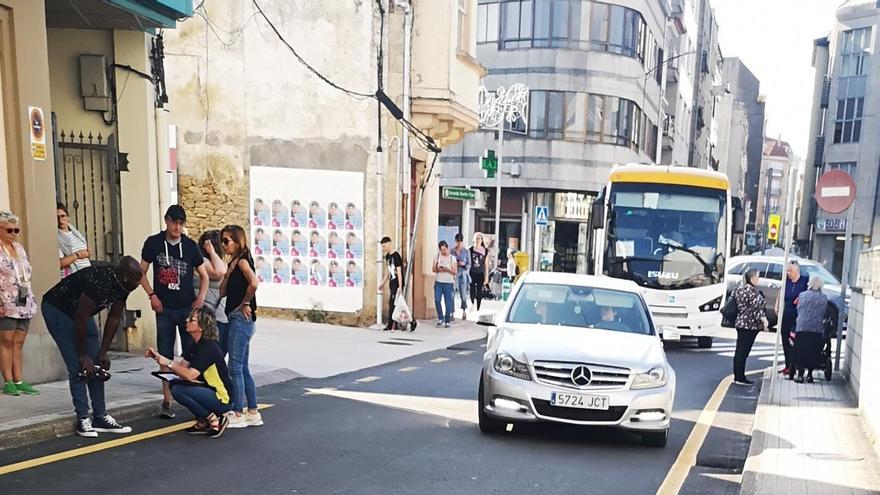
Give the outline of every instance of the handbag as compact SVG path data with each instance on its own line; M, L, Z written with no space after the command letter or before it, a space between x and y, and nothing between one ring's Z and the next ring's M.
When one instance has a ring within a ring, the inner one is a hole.
M731 293L723 307L721 308L720 312L722 316L722 321L721 326L727 328L735 328L735 324L738 313L737 303L733 293Z

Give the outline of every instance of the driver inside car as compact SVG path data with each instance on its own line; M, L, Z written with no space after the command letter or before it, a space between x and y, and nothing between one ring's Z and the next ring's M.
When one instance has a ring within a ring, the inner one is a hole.
M632 330L626 325L618 321L616 308L609 306L604 306L600 308L601 320L595 325L596 327L610 330L623 331L628 332Z

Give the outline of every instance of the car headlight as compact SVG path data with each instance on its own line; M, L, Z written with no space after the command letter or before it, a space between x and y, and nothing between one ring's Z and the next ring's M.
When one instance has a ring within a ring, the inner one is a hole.
M514 359L510 356L504 353L500 353L495 356L494 367L495 371L502 374L525 380L532 380L527 365Z
M702 312L707 312L716 311L720 310L722 298L722 296L720 296L700 306L699 309Z
M646 372L636 375L631 388L634 389L646 389L662 387L667 383L667 373L665 368L661 366L653 368Z

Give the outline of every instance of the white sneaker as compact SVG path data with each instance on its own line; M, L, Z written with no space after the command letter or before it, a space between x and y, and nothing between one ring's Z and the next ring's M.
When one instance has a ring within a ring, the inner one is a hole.
M228 417L228 423L227 428L244 428L248 426L248 423L245 417L245 414L235 414L235 412L230 412L225 415Z
M262 419L261 414L258 412L250 413L252 412L246 412L243 416L248 426L262 426L264 423Z

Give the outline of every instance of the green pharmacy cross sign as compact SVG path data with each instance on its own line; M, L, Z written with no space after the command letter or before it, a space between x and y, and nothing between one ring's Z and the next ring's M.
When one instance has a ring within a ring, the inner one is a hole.
M471 189L448 187L444 187L442 191L442 195L443 199L456 200L473 200L476 198L476 194L475 190Z
M487 178L494 178L497 172L498 168L498 161L496 156L494 150L487 150L482 159L481 160L481 168L485 170Z

